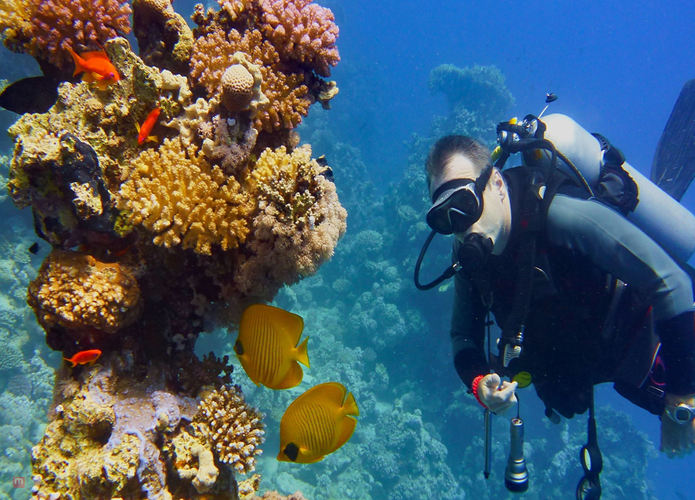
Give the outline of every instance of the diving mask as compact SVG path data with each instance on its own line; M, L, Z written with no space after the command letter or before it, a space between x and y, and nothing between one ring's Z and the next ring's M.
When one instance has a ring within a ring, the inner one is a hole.
M445 182L432 195L433 204L426 216L427 224L435 231L441 234L447 235L464 232L480 219L483 211L483 193L492 173L493 166L489 163L476 180L468 179L456 179Z

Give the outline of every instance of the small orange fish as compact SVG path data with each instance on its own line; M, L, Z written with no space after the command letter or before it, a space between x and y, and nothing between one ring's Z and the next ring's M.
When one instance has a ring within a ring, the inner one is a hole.
M90 82L96 82L98 87L102 90L106 89L108 85L112 84L120 80L120 75L109 59L104 50L96 51L84 52L78 55L69 47L67 49L70 53L75 63L75 70L73 76L84 72L83 81Z
M359 415L359 410L353 396L342 384L335 382L327 382L313 387L298 397L285 411L280 424L280 451L277 457L278 461L301 463L312 463L320 461L327 455L335 451L345 444L353 434L357 421L355 417Z
M93 365L103 352L98 349L92 349L78 352L71 358L62 358L71 363L73 368L79 364L80 365L88 364Z
M153 128L156 123L156 121L160 114L161 108L157 107L150 112L146 118L141 126L136 123L136 128L138 131L138 145L142 145L146 141L152 141L157 142L158 138L155 136L151 136L149 135Z

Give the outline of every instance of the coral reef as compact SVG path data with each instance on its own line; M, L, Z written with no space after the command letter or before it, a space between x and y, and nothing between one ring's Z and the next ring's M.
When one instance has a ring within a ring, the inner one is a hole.
M301 52L287 53L287 39L277 51L279 28L267 39L262 7L256 0L222 2L220 12L196 10L197 30L191 30L169 0L134 0L133 27L141 52L136 55L123 35L130 30L128 1L71 2L30 0L5 2L0 8L0 34L9 48L32 54L45 72L61 81L56 102L47 113L24 114L9 130L14 146L8 174L1 177L15 206L30 209L36 236L49 244L23 243L22 261L45 259L36 274L24 275L12 295L29 305L44 331L44 343L67 358L87 349L102 352L95 364L60 368L46 432L36 425L29 436L17 431L14 419L0 420L0 438L13 458L17 447L41 439L32 451L35 498L189 498L232 500L253 495L260 486L260 476L253 474L264 438L263 414L246 403L226 357L207 356L201 361L193 351L201 332L234 324L247 304L272 300L282 287L312 275L331 255L345 228L346 213L340 203L325 159L312 159L309 145L300 147L296 128L317 100L326 110L337 91L337 84L320 79L338 60L335 38L338 32L327 9L302 5ZM29 398L36 396L45 408L47 389L36 384L30 375L46 371L37 354L29 366L24 357L33 350L1 331L0 369L0 407L42 411ZM72 80L65 49L94 50L101 46L121 78L107 87ZM150 134L159 139L139 145L137 129L154 108L160 110ZM19 321L4 308L0 300L0 322ZM0 267L10 277L17 263L1 260ZM22 321L35 321L24 306Z
M0 6L0 30L5 46L16 52L25 52L41 61L46 61L61 68L73 60L67 51L68 47L78 52L98 49L97 43L104 44L108 39L130 32L129 18L131 11L128 1L117 0L9 0Z

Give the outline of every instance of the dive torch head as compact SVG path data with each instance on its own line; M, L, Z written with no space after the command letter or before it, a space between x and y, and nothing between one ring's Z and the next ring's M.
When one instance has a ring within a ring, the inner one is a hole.
M528 473L523 454L523 447L524 427L523 420L518 417L511 419L510 434L510 452L507 466L505 472L505 486L510 492L517 493L522 493L528 490Z

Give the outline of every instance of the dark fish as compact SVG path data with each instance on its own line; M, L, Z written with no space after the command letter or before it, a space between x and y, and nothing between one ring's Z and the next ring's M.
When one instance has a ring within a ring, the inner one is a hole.
M34 242L29 248L28 250L31 254L35 255L38 253L40 249L40 244L39 246L38 242Z
M57 88L60 81L51 77L40 76L25 78L15 82L6 88L0 95L0 107L19 114L30 113L45 113L54 105L57 100L58 96Z

